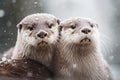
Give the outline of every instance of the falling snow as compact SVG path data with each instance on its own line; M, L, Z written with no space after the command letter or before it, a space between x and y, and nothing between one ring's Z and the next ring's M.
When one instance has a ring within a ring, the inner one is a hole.
M13 35L13 33L9 33L12 35Z
M34 7L37 7L38 2L34 2Z
M12 0L12 3L16 3L16 0Z
M6 32L6 30L3 31Z
M10 40L10 38L7 39Z
M4 57L3 56L2 61L6 61L7 59L8 58Z
M38 2L34 2L34 4L38 4Z
M24 63L27 64L27 62Z
M0 9L0 18L2 18L5 14L4 10Z
M5 43L5 46L9 45L7 44L9 43Z
M76 68L77 66L77 64L73 64L73 68Z
M13 25L12 24L9 20L6 25L9 27Z
M27 75L28 77L32 77L33 74L30 72L28 72Z

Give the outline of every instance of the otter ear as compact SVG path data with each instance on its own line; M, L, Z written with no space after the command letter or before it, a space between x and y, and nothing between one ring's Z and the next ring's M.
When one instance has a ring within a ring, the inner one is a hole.
M17 23L17 27L20 31L22 28L22 24L20 22L18 25Z
M60 24L61 20L59 19L57 19L58 26Z

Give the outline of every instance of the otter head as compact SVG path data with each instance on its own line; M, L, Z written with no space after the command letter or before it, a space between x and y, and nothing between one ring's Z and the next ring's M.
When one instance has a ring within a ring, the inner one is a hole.
M33 14L26 17L17 25L18 31L18 35L19 39L20 39L24 42L30 45L35 46L49 44L54 44L58 39L59 33L58 28L59 22L59 18L58 20L55 16L48 14L42 13L44 14L36 13L38 14Z
M63 40L69 44L72 44L70 43L75 44L79 44L85 46L92 44L93 44L99 40L97 40L98 38L98 25L96 23L89 19L75 18L70 18L70 19L63 21L60 26L62 27L61 36L62 40Z

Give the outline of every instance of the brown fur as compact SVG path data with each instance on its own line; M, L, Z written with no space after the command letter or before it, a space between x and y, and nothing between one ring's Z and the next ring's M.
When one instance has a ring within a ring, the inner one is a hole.
M54 68L55 80L113 80L112 77L111 72L106 62L103 57L99 48L99 44L95 41L94 40L90 42L89 41L85 43L81 41L83 40L82 39L75 43L74 41L73 43L69 36L70 41L65 41L65 36L63 39L64 32L61 36L60 43L58 43L58 47L59 51L55 58L54 63ZM80 18L73 18L69 20L64 21L66 22L61 23L61 25L62 29L61 34L63 30L66 30L72 28L70 27L75 25L76 27L71 33L70 35L78 33L80 33L81 36L81 29L88 25L91 30L91 34L95 34L93 28L90 28L92 24L92 27L97 27L97 25L86 19L85 20ZM73 36L72 38L74 38Z
M5 80L44 80L51 79L52 77L52 72L46 67L40 63L36 61L29 59L23 59L21 60L12 60L0 61L0 79Z

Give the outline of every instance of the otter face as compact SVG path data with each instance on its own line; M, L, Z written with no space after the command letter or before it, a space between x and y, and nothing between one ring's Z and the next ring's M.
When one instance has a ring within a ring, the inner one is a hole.
M77 43L82 44L90 44L92 42L97 41L98 37L97 39L98 35L98 33L97 24L92 21L88 19L76 18L71 18L67 20L63 22L62 22L60 26L62 27L61 36L61 38L65 41L69 43L74 43L79 44Z
M18 29L18 32L20 36L21 34L21 39L28 44L35 46L38 45L53 44L58 40L59 32L58 28L59 22L59 21L55 16L48 14L32 14L34 15L30 15L26 17L17 25Z

